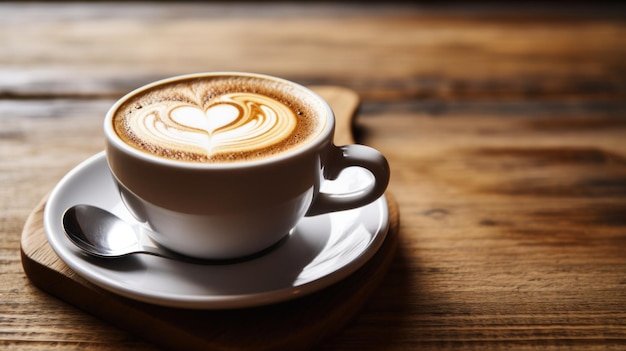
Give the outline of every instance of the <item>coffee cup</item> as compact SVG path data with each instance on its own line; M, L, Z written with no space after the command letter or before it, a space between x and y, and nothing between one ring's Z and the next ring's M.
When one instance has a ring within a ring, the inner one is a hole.
M376 200L384 193L389 181L389 167L385 158L373 148L356 144L337 146L333 144L335 122L333 112L327 102L306 87L284 79L258 74L230 72L214 72L172 77L143 86L125 95L110 108L104 122L107 162L124 204L155 242L166 248L187 256L206 259L230 259L248 256L269 248L290 233L302 218L361 207ZM373 182L364 189L345 193L329 193L321 189L323 182L336 179L344 169L354 166L364 168L372 174Z

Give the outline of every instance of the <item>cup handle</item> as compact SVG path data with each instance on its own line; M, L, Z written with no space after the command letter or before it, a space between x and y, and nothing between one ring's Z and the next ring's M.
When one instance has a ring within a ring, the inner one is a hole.
M349 193L334 193L318 192L311 206L305 216L312 216L337 211L352 209L366 205L374 201L384 194L390 179L390 170L388 162L382 154L376 150L370 147L358 144L351 144L338 147L333 145L331 151L323 163L324 168L323 170L324 178L328 180L334 180L338 178L341 171L348 167L356 166L364 168L370 172L374 178L374 184L360 191Z

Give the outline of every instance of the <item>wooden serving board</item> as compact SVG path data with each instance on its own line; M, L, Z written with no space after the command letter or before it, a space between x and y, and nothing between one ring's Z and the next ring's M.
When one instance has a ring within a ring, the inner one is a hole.
M144 338L163 348L194 350L271 350L277 349L294 350L309 349L344 326L367 301L372 292L378 287L388 268L395 251L399 221L399 213L394 199L386 193L389 210L390 228L384 243L374 257L361 268L346 279L321 291L295 300L254 308L226 310L184 310L147 304L113 294L86 281L69 268L55 253L47 241L43 225L43 214L46 203L46 197L41 201L28 217L22 233L21 244L22 265L27 275L34 284L43 290L83 310ZM338 145L353 143L352 129L353 119L359 104L359 99L356 93L348 89L336 87L313 87L316 91L330 103L336 115L337 121L335 141Z

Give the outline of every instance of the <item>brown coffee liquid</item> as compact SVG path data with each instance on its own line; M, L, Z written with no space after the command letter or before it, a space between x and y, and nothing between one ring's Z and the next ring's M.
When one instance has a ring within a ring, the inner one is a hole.
M189 78L156 86L131 97L117 109L113 118L114 128L118 136L126 143L139 150L164 158L183 161L208 163L235 162L268 158L306 145L322 132L326 121L326 110L319 101L306 91L294 86L269 79L233 76Z

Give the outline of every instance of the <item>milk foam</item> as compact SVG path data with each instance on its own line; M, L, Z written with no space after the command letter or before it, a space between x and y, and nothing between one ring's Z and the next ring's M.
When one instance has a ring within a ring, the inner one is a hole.
M231 93L219 97L204 111L196 106L170 101L163 101L140 109L127 125L131 132L145 143L167 148L172 152L190 152L204 154L209 158L217 153L234 153L251 151L266 148L286 139L295 129L297 122L297 116L291 109L280 102L262 95L247 93Z
M257 82L248 82L235 84L209 80L205 82L201 80L172 87L163 87L159 90L151 91L130 101L119 110L114 122L117 133L123 140L139 149L159 156L187 161L233 161L264 157L296 147L306 142L311 133L320 130L321 119L310 116L315 108L301 104L302 97L288 94L284 91L276 92Z

